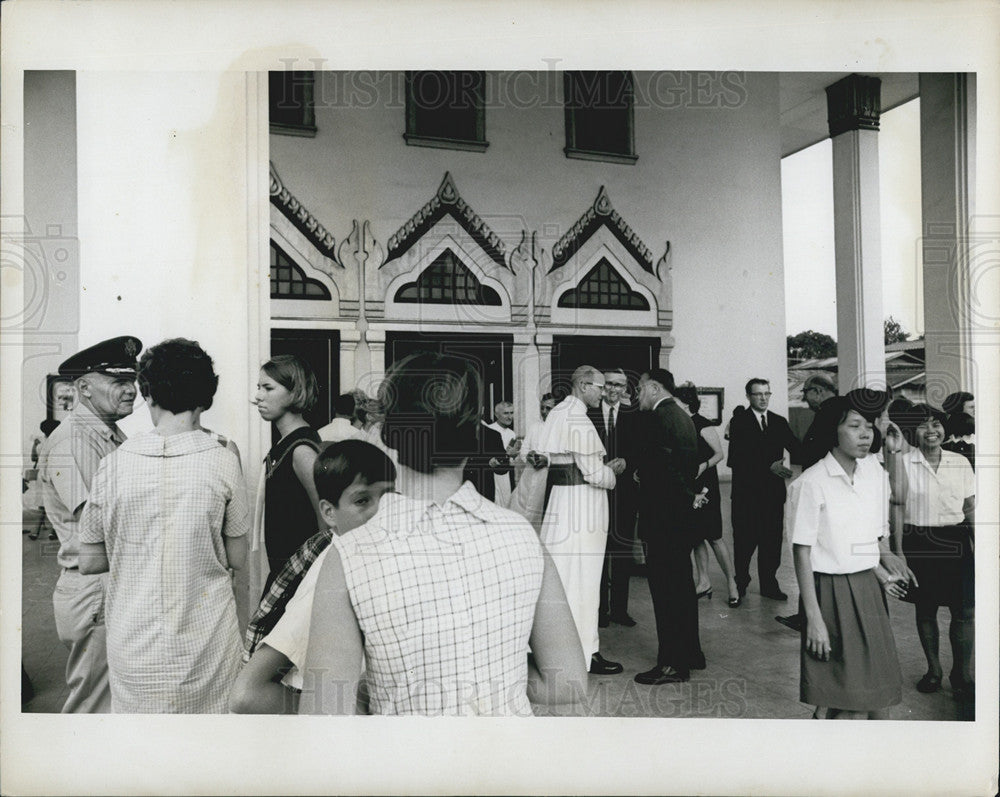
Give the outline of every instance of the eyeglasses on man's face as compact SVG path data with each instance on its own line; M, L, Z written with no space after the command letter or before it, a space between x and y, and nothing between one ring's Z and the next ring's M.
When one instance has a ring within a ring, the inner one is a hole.
M621 390L625 390L627 387L627 383L623 382L622 383L614 382L605 382L604 389L609 391L613 389Z
M769 398L772 396L772 392L751 392L749 395L752 397L758 398L762 397Z

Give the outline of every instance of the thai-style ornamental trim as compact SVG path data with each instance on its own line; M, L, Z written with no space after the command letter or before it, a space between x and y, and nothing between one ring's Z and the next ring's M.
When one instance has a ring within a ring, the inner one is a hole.
M593 204L555 245L552 252L552 265L550 272L564 265L594 233L603 225L609 229L644 270L654 275L652 252L626 223L619 213L613 208L605 187L602 185Z
M334 236L321 224L283 184L272 162L270 166L269 194L271 203L316 246L318 250L331 259L336 259L335 249L336 243Z
M508 268L506 261L506 248L503 242L486 223L460 196L450 173L446 172L435 196L422 207L398 230L388 239L386 263L404 254L435 224L446 215L451 216L500 267Z

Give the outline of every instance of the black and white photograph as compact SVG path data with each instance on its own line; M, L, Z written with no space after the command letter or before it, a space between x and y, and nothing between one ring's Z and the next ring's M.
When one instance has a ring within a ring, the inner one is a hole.
M997 710L1000 219L997 173L1000 8L987 2L720 4L468 3L95 3L13 0L3 25L2 335L2 791L12 794L170 793L995 794Z

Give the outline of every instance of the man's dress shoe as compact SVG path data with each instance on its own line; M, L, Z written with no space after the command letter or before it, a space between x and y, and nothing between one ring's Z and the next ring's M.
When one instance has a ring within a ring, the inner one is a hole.
M606 628L610 626L610 617L602 613L599 617L599 628Z
M637 674L634 678L635 682L646 685L660 685L674 683L679 683L688 681L690 677L688 673L681 673L671 666L657 666L650 670L642 673Z
M779 589L775 588L770 590L762 590L760 594L763 597L783 602L788 600L788 595Z
M610 620L616 624L628 627L633 627L638 623L626 613L616 614L611 615Z
M624 670L622 664L606 660L599 653L595 653L592 657L589 670L590 674L601 675L612 675L621 673Z

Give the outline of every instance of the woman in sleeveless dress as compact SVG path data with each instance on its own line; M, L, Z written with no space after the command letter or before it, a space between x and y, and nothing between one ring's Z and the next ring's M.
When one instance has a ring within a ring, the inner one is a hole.
M721 496L716 466L723 458L721 443L712 423L698 413L701 401L694 385L688 383L678 387L676 394L679 404L689 412L698 434L699 469L695 489L700 506L692 515L698 533L702 540L693 551L696 570L696 588L699 597L711 598L712 591L708 573L708 552L710 546L727 580L728 596L728 605L734 609L742 604L734 577L734 569L730 552L722 536Z
M264 593L290 556L323 526L312 471L320 446L320 438L302 416L313 407L319 397L316 378L308 365L295 355L279 355L266 362L261 368L254 402L262 418L272 423L280 438L266 456L264 475L263 535L269 570L263 589Z

